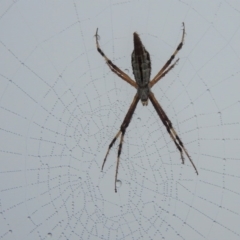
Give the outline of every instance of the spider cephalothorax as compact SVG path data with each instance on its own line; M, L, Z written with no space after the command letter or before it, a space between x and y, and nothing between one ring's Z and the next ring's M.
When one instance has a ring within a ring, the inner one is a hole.
M136 32L133 34L134 44L134 49L132 55L132 67L135 80L133 80L125 73L120 69L104 54L99 45L98 40L98 28L96 31L96 44L98 52L105 58L107 64L111 70L121 78L137 89L137 93L135 94L134 98L118 132L111 142L109 146L105 157L102 166L102 171L110 150L117 139L120 135L120 142L118 150L116 171L115 176L115 192L117 192L117 188L116 186L119 164L123 141L126 130L130 122L137 105L140 99L145 107L148 103L148 98L152 102L153 106L167 130L170 136L174 142L181 155L182 163L184 163L183 153L185 153L195 170L198 175L198 171L179 136L177 134L165 112L151 91L151 87L153 86L169 72L176 65L179 60L178 58L173 64L171 64L177 53L182 48L185 34L185 27L183 22L183 32L181 41L175 51L169 59L160 70L150 82L151 69L151 65L150 56L148 52L143 45L139 36Z

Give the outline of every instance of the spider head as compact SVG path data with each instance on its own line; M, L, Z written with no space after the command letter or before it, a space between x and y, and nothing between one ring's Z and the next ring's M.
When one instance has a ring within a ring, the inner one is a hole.
M148 99L144 101L142 99L141 101L143 106L147 106L148 104Z
M139 87L137 92L139 97L141 100L143 106L147 106L148 104L148 99L150 91L150 89L147 85L146 87Z

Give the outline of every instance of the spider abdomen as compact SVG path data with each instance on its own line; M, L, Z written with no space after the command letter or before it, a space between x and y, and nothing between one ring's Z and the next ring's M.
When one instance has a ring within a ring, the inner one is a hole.
M150 81L151 67L149 58L147 52L145 53L141 56L136 56L134 52L133 51L132 58L132 66L133 72L136 82L139 86L146 86L149 82Z
M132 68L136 83L137 83L138 87L138 95L144 105L147 105L147 102L150 90L148 85L150 80L151 68L150 56L148 52L143 45L139 36L137 33L134 33L134 49L132 55Z

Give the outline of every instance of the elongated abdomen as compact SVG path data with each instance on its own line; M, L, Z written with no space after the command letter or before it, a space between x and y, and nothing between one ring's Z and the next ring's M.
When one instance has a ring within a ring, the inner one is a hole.
M143 45L139 36L137 33L134 33L134 49L132 55L132 67L135 80L138 86L138 93L143 105L147 105L147 102L150 89L149 90L148 84L150 80L151 71L151 67L150 56L148 52Z

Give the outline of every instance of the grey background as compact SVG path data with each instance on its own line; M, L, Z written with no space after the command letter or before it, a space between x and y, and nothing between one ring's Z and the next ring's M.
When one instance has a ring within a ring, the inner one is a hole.
M193 239L240 239L240 192L239 188L240 150L239 70L240 62L240 6L238 1L119 1L9 1L1 1L0 14L0 144L0 238L5 240L12 239ZM118 66L133 78L130 57L133 47L132 33L137 31L151 56L153 77L173 52L180 41L182 32L182 21L186 26L186 36L183 48L179 53L180 63L152 89L181 137L199 172L198 177L188 160L182 165L179 153L150 103L147 107L138 105L125 137L120 164L118 193L114 193L114 181L117 151L117 143L113 148L106 163L104 171L100 171L108 145L118 130L135 94L135 90L111 72L96 50L94 35L97 27L99 28L100 44L105 53Z

